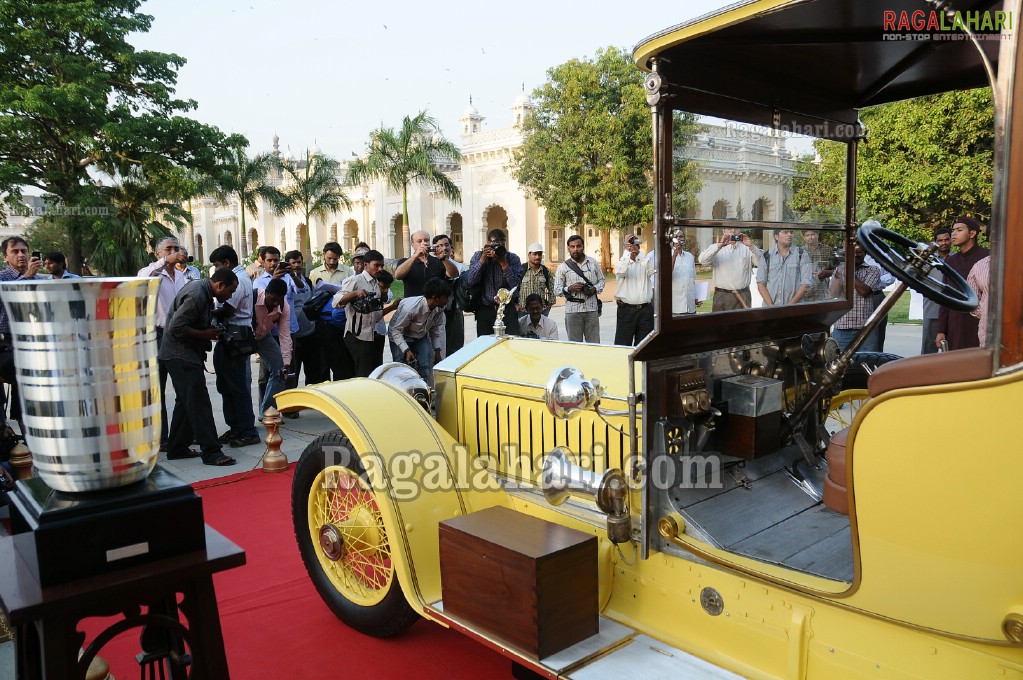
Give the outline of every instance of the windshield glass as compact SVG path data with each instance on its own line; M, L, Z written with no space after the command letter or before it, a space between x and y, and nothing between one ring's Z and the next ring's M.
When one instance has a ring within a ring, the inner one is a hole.
M827 159L844 159L844 143L793 135L739 122L716 119L699 119L677 111L673 116L672 167L674 233L671 237L670 270L673 319L693 314L730 312L809 303L845 301L845 281L833 277L836 271L843 274L845 195L831 186L819 187L812 184L810 169ZM843 148L842 153L819 153L827 144ZM832 170L845 184L845 165Z

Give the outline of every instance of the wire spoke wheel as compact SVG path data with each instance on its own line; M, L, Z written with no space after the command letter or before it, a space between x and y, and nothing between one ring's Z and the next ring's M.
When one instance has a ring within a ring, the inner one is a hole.
M308 525L312 540L319 545L318 559L325 573L340 593L353 602L365 606L376 604L385 596L393 578L393 569L389 545L380 512L371 490L348 467L332 466L323 470L314 480L308 500Z
M826 424L827 431L832 434L851 425L860 409L869 398L869 392L864 389L849 389L841 392L831 399Z
M361 460L348 439L338 431L320 436L308 445L297 464L292 491L292 515L296 539L303 562L318 593L334 614L349 626L365 634L382 637L395 635L405 630L418 619L418 615L406 600L398 578L387 523L379 503L385 502L367 480Z

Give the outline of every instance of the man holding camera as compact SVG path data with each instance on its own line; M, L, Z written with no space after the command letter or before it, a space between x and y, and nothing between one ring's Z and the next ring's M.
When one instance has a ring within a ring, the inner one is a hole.
M492 334L497 315L498 303L496 299L498 291L502 288L511 291L520 285L523 273L520 258L507 250L504 232L496 228L489 231L487 244L472 256L466 278L470 286L477 286L483 280L484 290L482 302L476 314L477 336ZM507 335L516 335L520 333L517 314L514 305L508 304L504 310L504 321Z
M393 280L392 274L384 270L384 257L379 251L370 250L362 255L363 262L359 273L345 280L340 291L335 297L334 306L345 306L346 320L344 342L353 360L355 377L368 377L372 371L380 365L381 359L375 348L375 326L382 319L389 288Z
M464 318L462 310L457 304L456 297L453 293L445 309L446 345L446 350L449 355L460 349L464 346ZM436 235L433 239L433 246L437 257L454 266L459 275L467 270L467 266L455 259L455 252L450 237L444 233ZM456 279L452 281L452 287L460 285L460 281Z
M420 230L413 233L411 237L412 245L412 257L399 259L394 272L394 279L404 281L404 289L406 297L418 296L423 294L423 289L426 281L433 278L448 279L454 279L458 277L459 273L458 269L448 257L446 249L438 249L432 245L430 236L426 231Z
M177 265L185 262L186 258L177 238L173 237L163 237L156 243L154 251L157 260L138 271L140 277L159 277L159 285L156 306L156 335L158 348L163 344L164 328L169 310L173 304L176 296L188 282L183 275L178 272ZM167 451L169 421L166 410L165 395L168 375L161 361L158 376L161 389L161 432L160 451Z
M627 235L624 240L624 254L615 267L617 287L615 299L617 308L616 331L614 344L632 346L652 332L654 327L654 315L649 278L654 269L653 264L648 257L640 255L641 238L634 235Z
M603 291L605 279L599 265L594 258L585 255L585 244L581 235L574 234L567 239L567 246L570 257L558 267L555 276L555 295L564 296L566 300L565 315L566 332L570 341L582 341L600 344L599 331L598 294Z
M29 257L28 243L18 235L4 240L0 245L7 265L0 273L0 280L9 281L36 278L37 273L43 264L38 252L34 253ZM17 371L14 361L14 355L8 313L0 300L0 377L12 385L10 396L10 414L12 419L21 423L21 411L17 388ZM5 420L2 392L0 390L0 421ZM24 435L24 426L21 431ZM162 437L166 438L165 431Z
M276 407L275 395L285 389L292 358L291 320L292 316L291 308L286 300L288 288L283 279L274 279L269 282L264 289L259 292L253 309L256 342L261 364L268 376L266 388L259 411L259 419L261 423L267 408ZM277 340L272 336L272 331L277 331Z
M213 361L217 390L222 397L224 417L229 429L219 437L220 442L231 444L234 448L257 444L261 441L256 431L251 392L251 367L249 355L229 356L227 348L219 341L213 351ZM237 252L230 246L223 245L215 249L209 256L215 270L226 269L233 271L238 279L237 288L230 298L220 306L215 313L228 331L237 332L245 328L252 329L253 313L252 282L248 276L245 267L239 263Z
M165 336L158 352L159 362L169 374L175 390L175 404L169 430L167 458L171 460L201 457L204 464L222 466L235 464L235 459L223 454L218 437L204 372L206 352L211 348L211 342L220 338L222 328L213 323L213 301L227 302L238 288L238 277L232 269L222 268L215 271L210 278L188 283L181 290L174 299L166 320ZM188 449L192 441L199 441L201 453Z
M714 292L712 312L751 308L752 298L749 287L752 279L752 270L761 260L762 252L752 241L748 235L739 233L735 228L724 228L720 242L713 244L700 253L698 260L701 265L713 267L713 282Z
M298 276L286 262L282 261L280 250L272 245L264 248L263 262L264 272L253 281L253 291L263 291L271 280L283 280L286 286L286 293L285 298L290 309L295 309L295 298ZM258 380L260 399L264 397L269 377L266 371L266 366L262 364ZM289 333L299 333L298 320L296 314L289 314ZM272 333L275 338L280 334L275 326ZM262 411L258 415L262 418Z

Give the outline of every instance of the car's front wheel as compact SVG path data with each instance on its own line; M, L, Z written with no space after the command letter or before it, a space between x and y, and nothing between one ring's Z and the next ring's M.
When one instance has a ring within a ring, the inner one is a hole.
M292 491L292 512L296 538L302 559L318 593L336 616L349 626L363 633L379 637L391 636L406 630L419 616L407 603L395 574L389 538L377 502L377 494L367 480L361 461L347 437L336 431L320 436L307 446L297 466Z

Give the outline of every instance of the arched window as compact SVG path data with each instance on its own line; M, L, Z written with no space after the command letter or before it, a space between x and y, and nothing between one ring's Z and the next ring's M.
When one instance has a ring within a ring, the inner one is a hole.
M712 218L717 220L726 219L728 215L728 203L723 198L714 203L712 210Z

